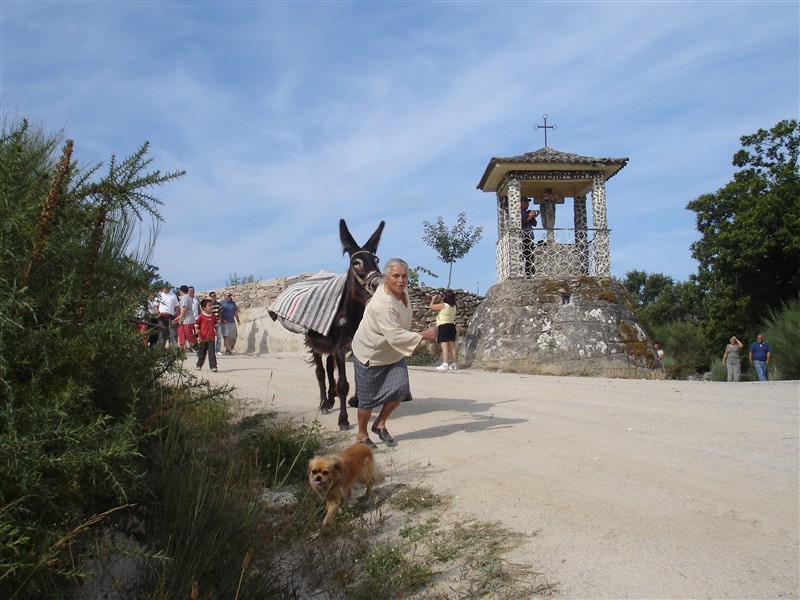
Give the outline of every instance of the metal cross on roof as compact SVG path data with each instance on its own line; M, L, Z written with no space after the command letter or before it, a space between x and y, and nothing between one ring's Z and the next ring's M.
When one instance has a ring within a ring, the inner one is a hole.
M557 125L547 125L548 114L544 114L543 117L544 121L544 125L535 124L535 129L544 129L544 135L545 147L547 147L547 129L553 129L553 130L557 129Z

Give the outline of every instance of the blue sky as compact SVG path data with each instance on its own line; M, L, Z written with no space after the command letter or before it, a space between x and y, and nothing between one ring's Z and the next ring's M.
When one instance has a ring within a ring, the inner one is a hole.
M155 169L188 171L184 178L157 190L165 219L152 261L167 280L204 289L223 285L231 273L267 278L346 268L338 238L338 220L344 217L357 241L364 243L381 219L387 222L379 251L383 261L396 255L441 275L422 279L436 287L447 283L447 268L423 241L423 221L443 217L449 226L464 211L470 224L484 227L483 240L454 266L452 286L482 293L495 282L496 198L475 188L492 156L515 156L543 148L542 115L559 128L547 134L550 148L594 157L629 157L628 165L607 183L612 273L621 279L631 269L667 274L682 282L697 269L688 247L697 237L694 214L684 208L688 202L730 182L739 138L800 113L800 2L305 2L1 1L0 6L0 106L4 117L26 117L76 141L76 155L83 165L129 155L149 140Z

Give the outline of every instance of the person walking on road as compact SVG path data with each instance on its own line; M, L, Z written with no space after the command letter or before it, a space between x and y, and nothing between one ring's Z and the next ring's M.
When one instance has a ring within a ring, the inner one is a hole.
M768 343L765 342L763 334L759 334L756 341L750 347L749 357L751 366L753 367L757 375L759 381L768 381L769 377L768 371L771 358L771 349Z
M735 336L731 336L730 342L726 347L721 361L726 365L727 371L727 382L740 382L741 366L740 351L743 347L743 343Z
M221 313L223 337L225 348L225 355L229 355L233 354L238 335L238 324L240 324L239 311L230 291L226 291L221 305Z

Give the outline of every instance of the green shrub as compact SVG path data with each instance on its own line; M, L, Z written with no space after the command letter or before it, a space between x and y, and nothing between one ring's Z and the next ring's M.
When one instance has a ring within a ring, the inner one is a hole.
M318 423L307 426L299 426L289 421L280 419L271 414L259 414L244 418L235 428L239 433L238 451L243 461L252 463L266 484L271 487L279 487L289 484L305 482L307 474L308 461L318 452L323 443Z
M765 341L770 344L771 352L770 379L800 380L800 297L784 304L780 310L771 311L764 325Z
M714 358L710 360L711 374L711 380L717 382L727 382L727 368L720 358Z
M705 351L703 335L700 329L695 324L685 321L674 321L653 327L652 334L653 339L659 342L665 350L664 366L667 377L671 379L682 379L688 376L702 371L708 367L709 363Z
M440 362L441 356L441 352L438 344L422 342L417 347L411 356L406 359L409 366L431 366Z
M130 498L141 494L143 467L141 451L151 433L147 419L159 399L158 375L175 367L174 357L145 348L132 322L146 294L153 271L141 259L151 251L146 242L138 249L131 241L133 232L147 225L145 218L158 222L157 199L148 194L148 188L168 182L181 174L147 173L146 144L127 160L110 159L107 174L98 177L99 166L80 171L72 157L73 143L68 140L59 154L60 137L43 134L25 121L4 124L0 147L0 282L6 290L14 290L0 306L0 568L0 598L45 598L66 596L65 588L84 575L84 559L97 531L130 507Z

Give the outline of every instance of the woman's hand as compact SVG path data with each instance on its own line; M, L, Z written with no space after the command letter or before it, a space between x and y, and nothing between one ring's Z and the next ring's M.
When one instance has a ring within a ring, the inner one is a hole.
M432 342L436 342L436 338L437 328L434 326L432 326L420 332L419 333L423 340Z

